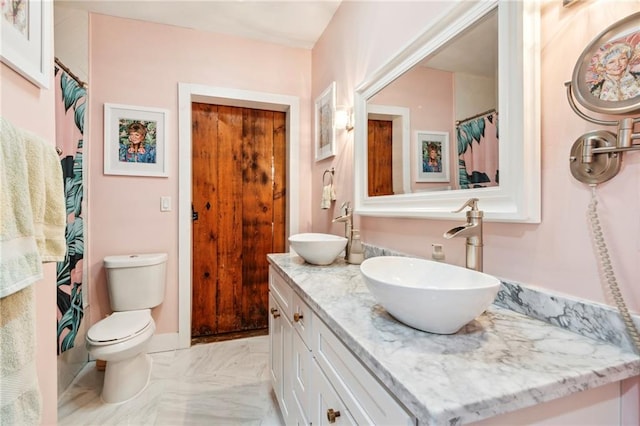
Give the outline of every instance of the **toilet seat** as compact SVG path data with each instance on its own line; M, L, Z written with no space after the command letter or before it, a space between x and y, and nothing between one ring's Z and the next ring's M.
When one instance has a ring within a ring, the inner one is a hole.
M139 310L120 312L116 312L93 325L87 332L87 340L93 345L100 346L123 342L131 339L139 335L149 328L153 320L150 313L150 309Z

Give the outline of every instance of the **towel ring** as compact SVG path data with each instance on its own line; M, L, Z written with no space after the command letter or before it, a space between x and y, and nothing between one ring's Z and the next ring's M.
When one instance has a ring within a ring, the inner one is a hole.
M324 171L322 181L323 181L323 185L326 185L325 178L328 173L330 178L328 184L333 184L333 176L335 172L335 170L336 169L332 168L330 170L328 169Z

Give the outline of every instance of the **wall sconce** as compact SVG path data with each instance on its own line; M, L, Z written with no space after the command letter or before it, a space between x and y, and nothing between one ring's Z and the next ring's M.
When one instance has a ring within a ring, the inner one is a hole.
M345 129L346 131L350 131L354 129L353 122L353 113L351 108L338 108L335 112L334 125L336 129Z

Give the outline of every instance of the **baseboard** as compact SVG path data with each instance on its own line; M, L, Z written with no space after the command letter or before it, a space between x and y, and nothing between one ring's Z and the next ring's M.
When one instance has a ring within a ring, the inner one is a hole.
M175 333L171 333L155 334L152 338L148 349L148 353L171 351L179 349L179 335L176 331Z

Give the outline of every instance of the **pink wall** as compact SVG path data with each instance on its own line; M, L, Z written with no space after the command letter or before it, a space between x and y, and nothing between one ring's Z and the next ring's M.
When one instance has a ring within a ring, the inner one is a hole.
M311 54L309 50L291 48L223 35L200 32L187 29L99 15L90 15L90 140L88 197L89 201L89 250L88 259L91 312L90 324L110 313L102 260L107 255L163 251L169 253L167 292L164 303L153 311L159 333L178 332L178 173L180 165L178 157L178 83L182 82L300 97L301 135L300 162L308 164L311 153L308 143L309 137ZM103 103L112 103L169 109L168 136L169 178L158 178L103 175ZM309 189L302 183L301 188L300 217L309 216ZM159 212L160 196L172 196L172 212ZM301 183L309 181L308 172L301 168Z
M560 1L542 2L541 18L542 182L542 224L514 224L486 223L484 230L484 268L486 272L512 280L595 301L612 304L608 291L601 284L597 259L590 239L586 211L591 195L590 189L572 178L568 165L569 148L579 136L595 128L571 111L565 96L564 82L571 78L573 68L584 47L607 26L640 9L640 0L580 2L565 9ZM329 81L336 80L338 89L338 104L353 104L352 94L360 82L411 41L443 4L439 2L365 2L349 2L343 4L313 50L312 95L316 97ZM640 270L640 153L627 153L621 171L616 178L598 187L599 211L619 283L628 305L636 313L640 308L640 288L637 284ZM448 262L464 265L464 240L443 240L442 235L455 222L406 219L356 217L355 226L361 229L362 241L429 258L432 243L443 244ZM337 202L353 199L352 139L340 141L337 158L315 166L313 200L320 199L321 186L317 181L321 168L336 164L336 184L342 196ZM319 210L313 204L313 231L340 233L343 228L330 222L335 211ZM636 382L634 391L628 391L627 413L638 412L639 403Z
M43 402L42 425L55 425L57 421L57 398L56 345L56 270L55 263L46 263L44 267L44 279L35 284L36 306L36 318L37 360L38 380ZM55 144L55 115L53 81L52 76L49 90L40 89L3 64L0 64L0 78L2 86L0 101L0 114L16 126L38 135L45 140ZM53 62L50 67L53 71Z

